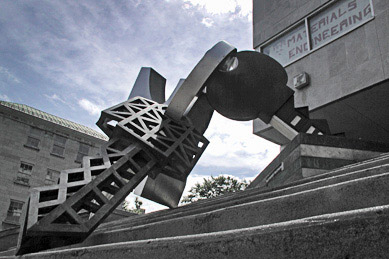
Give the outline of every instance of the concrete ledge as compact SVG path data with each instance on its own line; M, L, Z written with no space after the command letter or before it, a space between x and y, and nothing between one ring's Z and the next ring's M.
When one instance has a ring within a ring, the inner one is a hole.
M198 214L213 210L241 204L282 195L286 195L323 186L342 182L363 177L384 173L389 171L389 159L389 155L385 155L378 158L348 166L328 173L307 179L305 179L280 187L268 189L259 189L255 188L236 193L228 194L218 197L206 200L199 201L191 204L174 209L160 211L136 217L137 218L119 220L113 223L107 223L103 224L93 233L91 237L99 233L112 230L147 224L160 221Z
M145 227L151 227L147 232L153 231L152 226L169 222L169 224L174 223L177 218L195 219L197 215L202 214L198 219L200 224L204 219L204 215L211 215L208 212L216 211L216 215L225 209L229 210L230 207L241 208L247 207L247 203L254 204L266 199L276 201L279 196L288 196L295 193L310 191L316 189L333 185L337 186L342 185L346 182L353 182L355 180L361 182L375 175L382 175L389 171L389 153L370 160L346 166L318 176L298 181L285 186L265 190L256 188L251 189L241 192L229 194L212 199L200 201L189 205L170 210L166 210L153 213L116 221L111 223L105 223L86 241L88 242L80 245L94 245L106 242L117 242L125 240L133 240L137 238L136 233L132 233L132 230L138 231ZM217 220L217 216L213 218L208 216L210 222ZM171 229L174 230L180 226L172 224ZM158 236L161 226L158 226L155 230ZM256 217L261 216L261 211L258 211ZM361 192L364 192L362 188L357 190ZM338 196L342 194L335 190ZM367 206L374 206L366 202ZM382 187L376 190L378 193ZM308 198L308 203L312 200ZM281 212L286 212L281 208ZM241 221L243 216L239 216ZM231 225L231 230L235 227ZM276 210L275 214L279 213ZM170 228L167 228L168 233Z
M255 188L210 199L200 201L174 209L161 211L139 216L131 219L126 219L112 223L103 224L95 233L97 233L109 230L120 229L124 227L134 226L156 222L164 220L203 213L212 210L224 208L241 204L279 196L291 194L324 186L343 182L351 180L383 173L389 172L389 155L382 157L342 168L331 172L308 179L304 179L281 187L264 189L259 189Z
M82 248L76 248L25 255L18 258L126 258L130 257L137 258L264 258L385 258L389 252L389 206L379 206L360 210L356 210L342 213L330 214L263 226L205 234L182 236L130 242L126 242ZM4 258L15 258L13 257L0 257Z
M389 144L354 139L350 139L342 137L328 136L321 136L304 134L300 134L293 139L281 152L254 180L248 188L263 188L267 186L275 187L283 185L287 183L301 179L305 176L317 175L326 170L331 170L346 165L376 157L385 152L389 152ZM309 169L310 174L303 174L303 169Z
M262 200L245 203L185 216L181 215L177 217L164 219L164 217L152 223L144 221L134 225L130 222L117 228L94 233L81 246L95 245L99 244L120 242L124 240L140 240L173 236L177 236L206 233L257 226L292 220L329 213L333 213L364 208L372 206L383 205L389 204L389 190L387 187L389 184L389 173L383 174L317 188L296 193L283 195L279 193L277 197L267 197Z
M20 228L18 227L16 228L9 229L2 231L0 231L0 256L4 254L14 254L18 239ZM109 222L114 221L125 218L138 216L138 214L117 209L115 210L114 210L112 214L108 216L105 220L105 222Z

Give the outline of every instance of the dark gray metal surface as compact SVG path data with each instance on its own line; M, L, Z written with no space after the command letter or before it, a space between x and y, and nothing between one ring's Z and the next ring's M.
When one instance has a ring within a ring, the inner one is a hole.
M155 101L161 104L165 102L165 87L166 79L157 72L152 68L148 67L142 67L139 73L135 83L128 98L129 99L139 96Z
M164 104L167 105L169 105L171 102L173 98L176 94L177 92L180 88L183 83L184 83L185 79L181 78L177 84L175 88L168 99Z
M251 120L259 117L262 120L268 123L277 110L293 95L293 91L286 86L287 80L287 75L283 67L273 59L263 54L253 51L243 51L236 54L238 64L236 68L230 71L226 71L219 69L215 71L207 82L207 95L210 105L221 114L231 119L238 120Z
M166 111L166 115L170 117L175 120L180 120L195 96L196 96L200 93L204 86L204 84L212 73L227 56L233 54L237 50L232 46L225 41L221 41L211 48L198 63L192 71L178 90L172 99Z

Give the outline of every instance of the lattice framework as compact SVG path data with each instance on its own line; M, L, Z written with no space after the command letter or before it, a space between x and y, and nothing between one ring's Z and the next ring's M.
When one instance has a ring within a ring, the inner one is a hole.
M203 136L197 133L188 119L178 123L164 116L166 106L141 97L137 97L103 111L101 117L97 123L110 138L109 142L102 147L102 156L84 157L81 168L70 169L62 171L58 185L41 187L32 190L26 214L24 228L20 237L18 254L46 249L81 242L105 219L146 176L154 177L159 173L164 173L180 180L186 180L187 176L209 143Z

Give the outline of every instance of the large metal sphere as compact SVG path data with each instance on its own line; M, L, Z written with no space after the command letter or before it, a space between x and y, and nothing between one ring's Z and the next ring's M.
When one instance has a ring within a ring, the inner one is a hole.
M232 58L228 59L214 72L206 83L206 94L209 102L212 107L221 114L231 119L238 120L251 120L257 118L260 113L265 114L271 117L280 104L277 100L279 96L284 96L289 93L286 85L287 81L287 75L284 68L278 62L266 55L253 51L243 51L236 53L237 60Z

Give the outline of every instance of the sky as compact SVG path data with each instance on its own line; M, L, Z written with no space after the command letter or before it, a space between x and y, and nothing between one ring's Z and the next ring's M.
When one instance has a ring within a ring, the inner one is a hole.
M15 0L0 0L0 100L26 104L44 111L99 130L95 124L102 110L126 100L129 94L141 67L151 67L167 79L166 96L170 95L180 78L185 78L209 48L221 40L225 40L240 50L252 50L252 0L119 0L115 1ZM189 177L186 190L204 177L217 176L221 174L230 175L240 179L252 180L279 152L279 146L258 137L252 134L252 122L236 122L215 114L205 135L210 140L210 144ZM154 210L159 206L145 204L146 212Z

